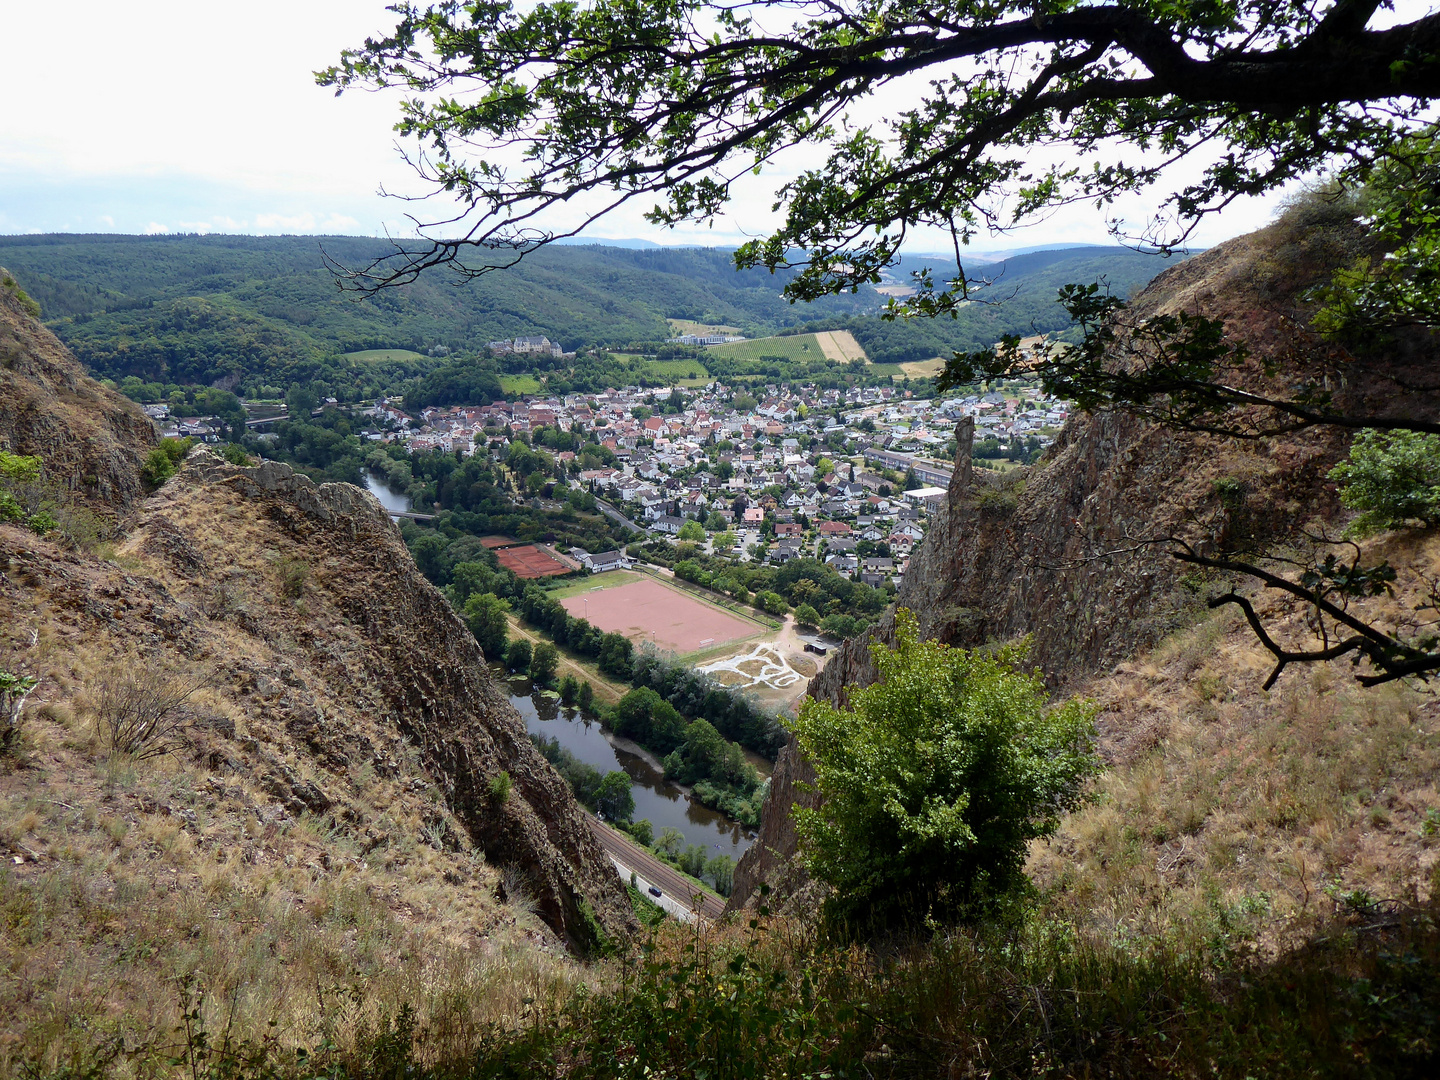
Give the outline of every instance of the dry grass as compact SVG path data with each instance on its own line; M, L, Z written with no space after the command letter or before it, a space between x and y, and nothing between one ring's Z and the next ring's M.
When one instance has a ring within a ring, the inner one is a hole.
M1165 641L1155 651L1093 684L1089 691L1101 702L1102 747L1112 765L1098 782L1095 803L1065 820L1055 839L1032 848L1030 870L1048 894L1050 910L1105 933L1249 933L1278 941L1287 925L1300 928L1348 895L1413 902L1433 895L1440 879L1435 823L1440 817L1440 703L1432 693L1397 683L1366 690L1355 684L1349 664L1291 668L1270 693L1259 688L1272 663L1233 611L1224 611ZM1411 552L1408 566L1424 568L1435 554L1433 542ZM1273 601L1269 614L1282 622L1298 614Z
M0 528L0 652L41 678L25 714L22 753L0 763L0 1078L17 1074L25 1062L46 1072L121 1040L128 1049L171 1042L186 1002L203 990L209 1029L305 1046L327 1035L341 1044L406 1003L447 1055L489 1024L517 1025L589 978L531 909L497 899L502 877L478 852L388 715L364 664L365 631L333 606L324 581L354 569L312 558L298 591L280 571L303 554L224 492L189 499L159 498L151 513L176 525L171 532L127 540L105 557L63 550ZM107 672L215 673L186 699L171 751L146 760L112 751L103 717ZM311 787L322 790L329 804L318 812L295 801Z

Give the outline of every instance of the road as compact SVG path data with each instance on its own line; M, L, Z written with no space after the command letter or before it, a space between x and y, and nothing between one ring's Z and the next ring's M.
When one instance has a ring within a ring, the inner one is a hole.
M645 536L647 530L632 521L616 510L605 501L596 497L596 507L601 513L615 521L626 526Z
M592 830L603 848L617 861L653 883L669 896L688 904L693 904L692 896L698 891L686 877L623 834L593 818L589 818ZM709 892L702 892L699 911L706 919L717 920L723 912L724 904Z

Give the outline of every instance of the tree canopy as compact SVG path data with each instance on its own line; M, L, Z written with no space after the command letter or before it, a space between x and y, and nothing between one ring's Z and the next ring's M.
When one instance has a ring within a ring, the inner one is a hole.
M317 78L337 90L392 87L405 93L397 130L423 147L413 161L422 176L459 201L459 211L428 249L401 248L359 274L366 285L411 280L427 266L449 263L482 273L551 238L543 213L584 193L603 193L587 223L630 198L655 198L649 219L659 224L712 220L723 210L740 178L794 147L807 148L810 166L780 188L781 226L737 252L741 266L804 266L784 287L791 299L807 299L875 282L916 227L946 228L959 245L984 228L1012 226L1073 199L1104 203L1157 182L1176 161L1193 156L1201 166L1175 184L1141 237L1164 246L1178 242L1200 218L1241 195L1264 192L1338 159L1365 169L1421 118L1440 86L1440 15L1403 16L1373 28L1381 0L1342 0L1320 5L1243 0L1227 3L982 3L972 0L778 0L731 5L711 0L598 0L593 3L399 5L396 29L347 52ZM900 303L909 312L951 311L966 292L963 270L951 281ZM879 122L865 122L864 103L883 93L902 103Z
M974 919L993 914L1026 891L1024 860L1027 842L1053 833L1061 815L1079 804L1084 783L1097 767L1092 751L1094 708L1077 700L1049 708L1041 674L1019 672L1025 649L1009 647L990 654L921 641L914 613L902 608L896 614L896 649L871 644L879 679L869 687L851 688L843 710L822 699L806 698L792 727L816 777L813 788L823 797L818 809L796 808L794 814L803 854L812 873L834 890L826 905L829 916L857 928L914 925L927 919Z

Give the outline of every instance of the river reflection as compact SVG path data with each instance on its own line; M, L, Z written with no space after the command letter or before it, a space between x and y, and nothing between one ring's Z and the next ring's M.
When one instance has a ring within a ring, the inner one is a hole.
M367 490L378 498L388 513L402 513L409 512L412 507L412 501L402 493L396 492L391 489L378 477L374 473L368 472L363 473Z
M601 725L574 709L561 707L557 699L538 693L531 694L528 679L505 682L513 706L524 716L528 732L553 738L578 759L604 772L620 769L630 776L635 807L634 819L649 819L657 837L666 826L679 830L687 843L705 847L711 855L728 854L737 861L753 841L753 835L726 817L688 799L679 787L665 780L663 772L644 756L613 744Z

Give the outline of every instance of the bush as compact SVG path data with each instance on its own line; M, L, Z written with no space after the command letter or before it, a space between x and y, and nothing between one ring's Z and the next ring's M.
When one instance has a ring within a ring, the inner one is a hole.
M575 702L578 693L579 685L578 680L572 675L566 675L561 680L559 686L560 699L563 705L569 706Z
M281 559L275 564L282 596L291 600L298 600L302 598L310 577L310 568L304 560L296 559Z
M23 709L28 696L39 682L36 678L0 670L0 757L14 754L20 742Z
M97 714L100 730L112 753L142 760L170 753L179 748L183 727L195 716L189 700L210 681L206 676L183 678L171 675L157 668L141 666L112 671L102 680L98 697Z
M179 464L185 457L194 444L192 439L164 439L161 444L150 451L140 469L141 479L152 488L157 488L173 476Z
M1339 482L1342 504L1361 512L1349 528L1354 535L1362 536L1416 522L1428 526L1440 522L1440 436L1411 432L1382 432L1366 429L1355 438L1347 459L1332 470L1328 476Z
M507 801L512 789L513 782L509 773L503 770L489 781L487 788L490 799L498 805L502 805Z
M1084 783L1098 768L1092 750L1094 708L1075 700L1051 709L1040 673L1021 674L1025 648L1010 647L988 654L921 641L915 614L901 608L896 615L896 649L870 646L880 678L872 685L851 691L844 710L818 699L806 699L793 726L801 748L814 768L821 807L794 811L802 849L812 874L835 890L825 906L831 924L860 931L922 926L928 922L973 921L1010 912L1030 887L1023 869L1028 842L1053 833L1063 813L1081 804Z

